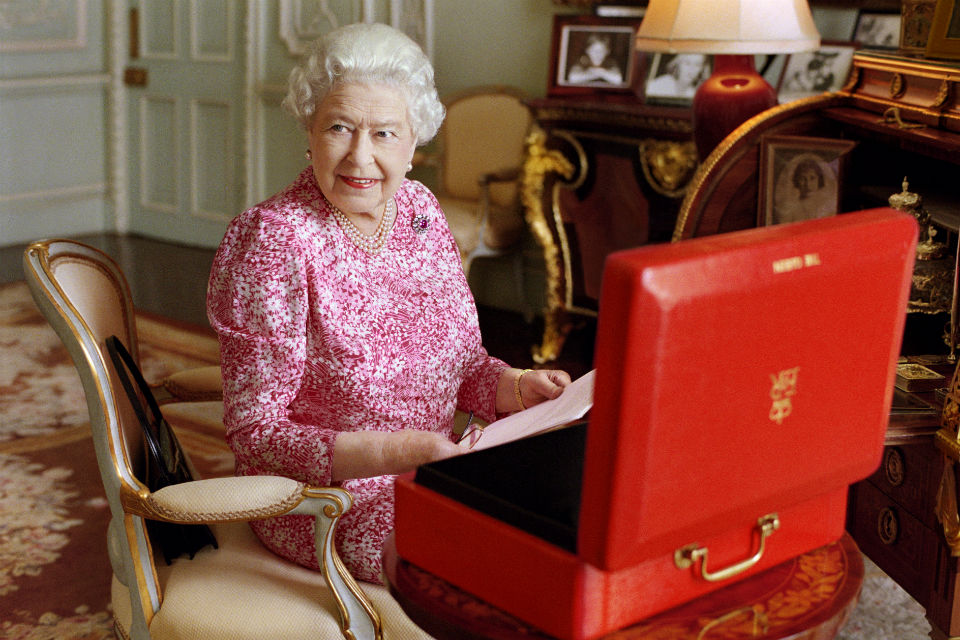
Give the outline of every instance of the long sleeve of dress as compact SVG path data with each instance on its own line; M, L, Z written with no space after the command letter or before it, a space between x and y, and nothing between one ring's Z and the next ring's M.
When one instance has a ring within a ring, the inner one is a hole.
M329 484L332 453L337 431L329 425L297 423L291 420L289 408L298 394L306 366L307 290L305 286L307 275L296 233L272 214L265 211L256 218L257 222L228 235L223 246L230 246L232 250L219 253L209 291L210 320L219 334L224 385L225 417L228 439L236 455L239 468L255 470L261 474L283 475L321 486Z

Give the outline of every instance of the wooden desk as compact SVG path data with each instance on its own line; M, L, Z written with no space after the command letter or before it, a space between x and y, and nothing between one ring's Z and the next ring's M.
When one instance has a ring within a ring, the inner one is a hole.
M937 497L944 469L943 457L934 444L934 436L940 425L940 410L934 393L908 394L897 391L895 398L882 461L877 471L867 479L850 487L847 528L865 554L921 604L934 628L948 637L960 635L960 613L957 602L960 591L960 560L952 555L937 517Z
M526 221L544 256L546 296L545 325L541 344L533 348L533 359L540 364L557 359L575 319L595 316L604 259L609 252L650 243L669 241L683 195L697 165L689 109L654 105L595 102L582 97L537 99L529 102L537 127L529 139L521 180Z
M841 540L784 563L767 571L631 627L606 636L606 640L707 640L761 639L826 640L834 637L847 620L856 603L862 585L864 568L859 550L851 538L845 535ZM480 600L398 557L391 536L383 548L384 571L391 592L411 619L439 640L549 640L547 636Z

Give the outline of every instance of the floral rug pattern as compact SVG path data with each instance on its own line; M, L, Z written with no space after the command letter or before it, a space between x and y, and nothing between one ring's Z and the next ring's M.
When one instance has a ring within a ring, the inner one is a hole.
M0 528L0 597L18 588L14 578L24 575L39 575L44 565L54 562L60 557L59 550L69 542L67 530L80 524L79 520L70 517L67 503L78 496L78 492L70 490L69 470L61 468L43 469L39 464L31 464L19 457L0 454L0 511L3 515Z
M36 308L24 283L0 284L0 639L49 640L67 639L106 640L115 638L109 602L109 561L106 554L105 524L109 517L90 443L88 413L78 374L59 339ZM141 342L141 365L147 381L156 381L177 370L216 363L215 338L202 331L166 325L156 318L138 318ZM185 433L182 442L206 468L220 474L232 471L232 457L223 441L208 433ZM95 589L86 586L92 579Z

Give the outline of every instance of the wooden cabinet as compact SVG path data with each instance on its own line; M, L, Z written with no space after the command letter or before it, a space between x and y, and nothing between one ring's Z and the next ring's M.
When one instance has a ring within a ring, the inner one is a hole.
M581 97L531 100L537 129L529 140L522 181L527 222L544 255L546 291L545 327L541 343L534 347L534 361L542 363L557 359L575 319L595 316L604 258L612 251L670 239L685 189L697 166L689 109L637 104L594 102Z

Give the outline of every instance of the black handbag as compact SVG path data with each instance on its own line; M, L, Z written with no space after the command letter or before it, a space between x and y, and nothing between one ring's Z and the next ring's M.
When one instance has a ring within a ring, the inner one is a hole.
M156 401L139 368L121 341L114 335L106 339L106 346L120 381L137 416L143 432L147 459L146 470L146 484L150 491L156 491L164 487L193 480L192 474L187 465L183 450L173 430L163 416ZM148 519L146 523L149 535L159 546L168 565L176 558L186 554L192 559L197 551L209 545L217 548L217 541L209 527L202 524L181 524Z

